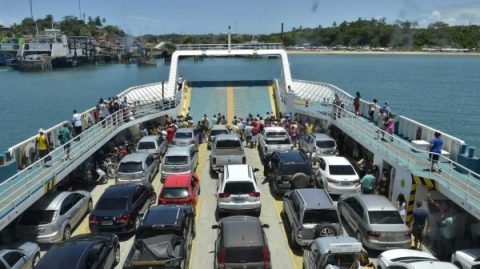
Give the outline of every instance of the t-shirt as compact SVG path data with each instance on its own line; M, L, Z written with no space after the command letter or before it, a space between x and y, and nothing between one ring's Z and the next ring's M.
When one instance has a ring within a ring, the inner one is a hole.
M77 127L82 127L81 115L77 113L75 113L74 115L73 113L72 121L74 126Z
M45 134L39 134L36 139L37 139L37 146L38 150L48 150L48 140Z
M444 220L442 221L442 225L441 232L442 236L448 239L452 239L455 237L456 233L455 220L453 216L449 216Z
M60 142L62 145L66 143L70 140L71 140L70 130L66 127L61 127L59 130L59 138Z
M416 226L425 226L426 220L428 216L428 214L426 210L422 208L418 208L414 209L412 214L413 216L413 225Z
M375 178L374 176L370 174L367 174L361 179L362 189L367 190L373 190L373 187L375 182Z
M441 153L442 146L443 144L443 140L440 138L436 138L432 139L431 143L433 146L431 147L431 151L437 153Z

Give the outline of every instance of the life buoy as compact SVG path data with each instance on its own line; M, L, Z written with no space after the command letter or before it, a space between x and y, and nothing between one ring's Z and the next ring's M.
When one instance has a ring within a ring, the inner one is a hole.
M32 141L20 147L19 151L18 166L21 169L23 169L35 162L36 152L35 147L35 143L36 142Z

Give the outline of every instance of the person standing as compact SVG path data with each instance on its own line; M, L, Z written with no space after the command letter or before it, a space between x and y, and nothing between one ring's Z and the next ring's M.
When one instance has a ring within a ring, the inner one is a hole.
M356 95L353 101L354 108L355 114L356 117L357 115L357 118L360 114L360 102L361 96L359 92L357 90Z
M396 202L397 204L397 208L399 213L402 218L402 219L405 223L406 213L406 201L405 196L401 193L400 193L397 198Z
M440 173L441 169L439 165L439 157L441 154L442 147L443 143L443 141L439 132L434 132L434 137L430 143L430 154L429 156L431 160L431 171Z
M428 217L428 213L426 210L422 208L422 203L419 201L416 202L416 207L413 211L412 215L413 215L412 231L414 246L414 248L419 249L421 248L421 244L423 239L423 233L426 223Z
M38 134L35 140L35 147L38 157L38 159L41 159L48 155L49 151L49 147L50 143L48 137L45 133L45 132L41 127L38 132ZM44 163L46 163L48 161L45 159Z
M182 88L184 81L183 76L180 75L177 80L178 90L179 91L183 90L182 89Z
M68 126L68 123L65 122L58 132L58 137L61 144L62 145L64 146L64 150L66 153L66 155L65 160L67 160L71 158L69 156L70 152L70 145L69 141L72 139L71 132Z
M389 102L387 101L385 101L384 105L384 109L386 114L389 115L390 112L391 114L391 111L389 107Z
M377 99L374 98L370 104L369 105L369 113L368 111L369 117L369 119L372 123L374 120L374 115L377 108Z
M453 213L451 208L447 210L447 215L445 219L440 223L441 229L440 231L441 235L441 249L439 257L442 260L448 260L453 252L453 247L454 241L456 234L456 219Z
M333 117L334 119L338 116L339 118L341 114L340 109L342 103L340 98L339 98L338 94L335 93L334 95L333 104Z
M78 112L77 114L77 110L73 110L72 123L72 124L74 128L74 136L78 136L81 134L83 127L81 116Z
M390 136L390 141L393 141L393 136L395 125L395 121L393 113L389 113L388 118L385 124L386 126L386 130L387 132Z
M370 170L367 170L366 174L365 174L357 185L361 184L362 193L365 194L373 194L374 187L375 183L375 178L372 174Z

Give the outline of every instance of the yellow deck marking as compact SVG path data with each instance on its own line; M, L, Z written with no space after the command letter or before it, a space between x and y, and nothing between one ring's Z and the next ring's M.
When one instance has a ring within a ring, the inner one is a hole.
M295 255L289 246L288 241L289 240L286 236L287 232L283 224L279 226L281 226L282 234L286 243L287 243L288 249L291 259L293 263L294 269L298 269L302 267L303 259L303 257ZM283 219L281 217L280 212L282 211L283 207L283 203L282 201L274 200L274 203L277 214L282 221L283 223Z
M227 125L230 125L233 119L234 115L234 97L233 86L229 85L228 87L227 85Z
M187 113L191 103L191 93L192 89L187 86L187 84L183 84L185 85L183 89L184 93L183 94L182 105L182 109L180 113L181 115L185 116Z
M276 102L274 97L274 93L273 86L271 85L269 86L268 87L268 91L271 107L271 112L273 112L273 115L277 115L276 106Z

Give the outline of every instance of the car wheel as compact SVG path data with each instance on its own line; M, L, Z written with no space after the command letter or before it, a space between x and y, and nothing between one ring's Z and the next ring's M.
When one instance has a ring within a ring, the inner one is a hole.
M463 266L457 261L455 261L454 264L455 265L460 269L463 269Z
M38 264L40 260L40 254L38 251L34 256L32 260L32 268L35 268Z
M324 225L317 225L315 228L315 238L320 237L328 237L337 236L339 235L339 231L338 230L335 226L328 224Z
M63 235L63 240L67 240L71 238L71 229L69 225L67 225L64 230Z
M87 209L87 213L88 213L92 212L93 208L93 202L91 198L88 203Z
M112 268L113 268L118 264L119 264L121 258L120 247L120 246L117 242L117 244L114 251L116 252L114 252L115 258L114 263Z

